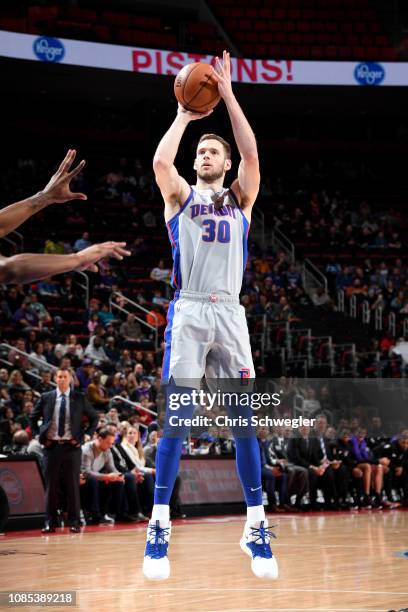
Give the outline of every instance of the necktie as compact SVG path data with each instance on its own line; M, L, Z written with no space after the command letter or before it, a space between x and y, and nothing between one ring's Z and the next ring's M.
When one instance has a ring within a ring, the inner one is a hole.
M324 440L323 438L320 438L320 442L321 448L323 454L323 458L326 459L327 457L326 449L325 445Z
M61 397L58 426L58 435L61 439L64 435L65 431L66 409L66 397L64 393Z

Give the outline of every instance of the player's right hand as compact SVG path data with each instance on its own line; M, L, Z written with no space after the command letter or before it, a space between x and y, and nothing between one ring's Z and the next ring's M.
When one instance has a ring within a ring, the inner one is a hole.
M75 268L79 271L87 270L95 272L98 272L97 262L107 257L112 257L121 261L126 256L131 255L130 251L125 250L126 242L116 242L110 241L104 243L93 245L81 251L77 254L80 261L79 267Z
M178 109L177 114L180 115L190 121L201 119L209 116L213 111L213 109L203 113L201 113L190 111L186 109L179 103L178 105Z

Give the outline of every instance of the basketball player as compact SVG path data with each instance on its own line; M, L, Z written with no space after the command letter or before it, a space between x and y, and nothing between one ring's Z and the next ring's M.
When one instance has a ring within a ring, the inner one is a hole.
M215 77L230 118L235 139L241 158L237 177L227 189L223 185L226 172L231 169L231 146L217 134L204 134L199 141L194 165L197 175L197 184L191 187L178 173L174 163L181 139L189 123L210 115L188 112L179 106L176 118L158 146L153 163L155 173L165 204L164 213L173 253L173 285L176 289L175 297L169 307L165 340L166 344L163 365L163 382L191 379L201 379L204 374L209 378L239 378L242 370L253 379L254 370L244 308L238 302L246 260L247 240L252 208L258 193L260 178L256 141L252 130L232 91L229 54L224 51L222 63L217 57ZM240 546L251 558L251 568L257 577L278 578L277 562L270 549L270 535L262 502L261 468L259 447L255 436L236 437L237 470L242 484L247 505L247 518ZM169 502L178 469L183 439L165 435L159 442L156 461L156 480L153 512L148 528L143 570L145 577L158 580L168 578L170 567L167 551L171 532L169 517Z
M124 249L126 243L109 241L101 244L96 244L77 253L63 255L22 253L8 258L0 255L0 283L27 283L43 279L49 276L65 273L75 270L79 271L86 270L97 272L98 270L96 263L106 257L113 257L120 260L131 253ZM71 180L80 173L86 163L83 159L73 170L70 170L76 155L76 150L69 150L56 172L43 190L28 198L10 205L0 211L0 238L13 231L37 212L54 203L63 203L75 199L86 200L87 196L82 193L73 193L70 188Z

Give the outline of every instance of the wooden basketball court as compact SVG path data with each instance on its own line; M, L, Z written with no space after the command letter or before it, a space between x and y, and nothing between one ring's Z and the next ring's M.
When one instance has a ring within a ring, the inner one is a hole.
M273 540L273 549L279 561L280 577L275 581L260 580L251 574L249 558L240 549L238 543L245 517L237 516L206 518L174 522L170 553L172 575L168 581L153 583L143 577L141 569L145 537L145 525L130 528L126 526L85 528L79 536L63 530L54 535L42 536L35 532L8 534L0 538L1 575L1 590L73 590L77 591L77 609L102 612L125 611L245 612L278 611L388 611L408 607L408 511L368 511L363 513L337 513L269 516L269 524L277 524L278 540ZM50 610L70 609L61 607L46 607ZM26 607L23 609L37 611L40 607Z

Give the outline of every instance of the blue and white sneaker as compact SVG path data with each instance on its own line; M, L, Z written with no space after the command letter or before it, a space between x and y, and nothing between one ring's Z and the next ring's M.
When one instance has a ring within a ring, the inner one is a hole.
M274 579L278 578L278 565L275 557L272 552L270 545L270 540L271 536L275 538L277 537L271 532L271 528L268 529L268 522L266 520L259 523L259 526L250 526L247 522L245 524L243 536L240 541L240 546L242 550L252 558L251 569L256 576L262 578Z
M170 575L170 565L167 553L171 530L171 523L166 527L161 527L160 523L157 519L154 523L148 523L146 544L144 556L143 569L143 573L145 577L151 580L166 580Z

